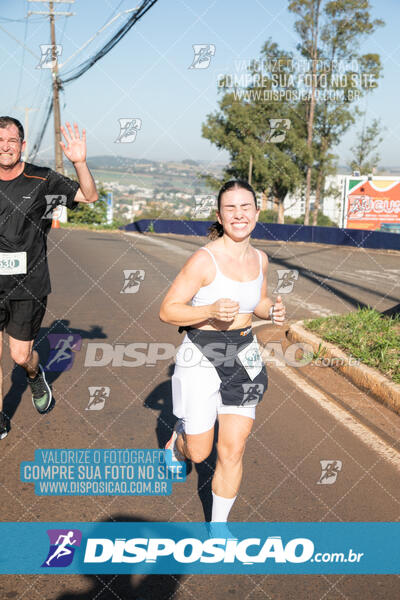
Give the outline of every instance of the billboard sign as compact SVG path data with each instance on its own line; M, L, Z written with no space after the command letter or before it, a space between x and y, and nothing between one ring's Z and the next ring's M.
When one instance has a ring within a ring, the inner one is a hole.
M400 224L400 178L396 177L357 177L346 177L345 183L343 223L343 227L347 228L373 230L379 230L382 223L393 223Z

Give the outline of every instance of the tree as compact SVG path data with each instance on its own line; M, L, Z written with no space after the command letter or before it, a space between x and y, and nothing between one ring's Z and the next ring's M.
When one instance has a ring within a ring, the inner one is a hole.
M107 220L107 204L106 202L107 192L102 185L98 190L99 199L93 204L80 203L76 209L68 212L68 221L72 223L91 224L106 224Z
M354 116L360 113L349 105L371 89L371 79L365 76L372 75L375 83L380 74L381 68L379 54L360 54L359 49L361 40L375 31L377 27L383 25L383 21L379 19L371 20L370 12L371 6L368 0L293 0L289 3L289 9L300 17L295 26L302 42L297 46L303 56L310 61L311 69L310 96L307 102L308 120L307 118L308 148L312 153L311 160L307 168L307 182L305 216L305 224L309 224L309 202L311 186L311 168L318 163L322 173L316 181L318 199L324 185L329 151L337 143L338 139L354 122ZM316 101L316 93L325 90L321 108ZM315 215L313 221L317 219L318 207L317 202L314 207ZM336 64L346 67L337 72ZM357 64L357 72L349 63ZM316 134L317 146L313 143Z
M294 103L277 100L272 93L274 77L273 67L253 63L250 68L252 81L244 91L237 88L230 92L228 79L221 81L221 86L226 92L219 103L220 111L209 115L202 128L202 134L219 148L227 150L230 154L230 164L224 171L223 178L238 177L245 179L250 179L255 189L272 198L278 209L278 222L283 223L284 219L283 203L288 192L293 192L302 182L307 150L305 140L304 117L297 111ZM279 59L281 75L288 74L292 58L290 54L280 50L276 43L268 39L261 52L267 58ZM221 181L209 175L206 181L215 188L220 187ZM283 135L276 136L279 122L282 124L290 122L290 129L284 128ZM280 141L274 143L274 137Z
M331 220L328 216L325 215L321 212L319 212L317 221L316 225L321 226L337 227L337 224ZM287 223L290 224L304 224L305 213L299 217L295 218L291 217L287 217Z
M253 79L244 90L229 84L228 76L220 84L225 93L219 104L219 112L209 115L202 129L203 135L219 148L227 150L230 154L230 163L224 172L224 177L239 177L250 180L256 190L273 199L278 209L278 223L284 223L283 203L287 194L305 186L306 200L304 224L309 225L311 188L315 191L313 224L317 224L321 199L324 193L326 177L335 171L333 148L341 141L344 133L354 124L356 117L362 115L355 102L376 87L382 69L379 54L361 54L359 48L361 41L384 23L379 19L371 20L369 0L291 0L288 8L299 16L295 26L300 38L298 49L306 64L303 79L293 77L293 53L282 51L271 39L265 43L261 55L265 59L261 65L254 61L249 70ZM276 144L272 138L273 121L291 125ZM206 180L212 187L218 187L221 181L209 175Z
M359 135L357 144L351 148L353 154L353 158L349 164L352 171L359 171L361 175L367 175L374 172L378 165L380 158L378 153L373 154L377 147L382 142L383 138L381 134L383 130L381 123L379 119L374 119L368 127L364 125Z
M311 60L311 94L309 104L309 112L307 122L307 146L312 160L312 153L313 131L315 105L317 62L318 56L318 39L320 23L320 16L321 0L294 0L288 5L290 10L298 14L301 18L296 22L295 27L300 36L302 43L298 48L303 56ZM307 164L306 187L305 215L305 224L308 224L309 215L311 184L312 164L311 159Z
M139 219L166 219L175 218L175 214L174 210L168 207L163 207L159 206L159 202L148 202L146 206L140 214Z

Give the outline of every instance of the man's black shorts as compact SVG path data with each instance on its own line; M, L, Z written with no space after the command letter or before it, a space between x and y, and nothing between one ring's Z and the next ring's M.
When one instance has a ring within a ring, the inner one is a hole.
M46 311L47 297L45 297L40 300L27 300L23 299L19 300L8 299L4 300L0 299L0 331L6 330L9 335L18 340L25 341L34 340L39 331Z

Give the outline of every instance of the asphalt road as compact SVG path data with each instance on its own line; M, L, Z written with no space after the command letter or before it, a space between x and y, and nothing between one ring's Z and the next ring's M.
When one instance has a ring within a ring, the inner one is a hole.
M20 461L33 460L36 448L162 448L175 420L171 413L170 375L173 361L166 351L182 339L176 328L159 322L158 311L162 298L185 259L206 240L173 236L146 236L65 230L52 231L48 241L53 290L40 337L41 360L46 360L49 349L47 334L70 333L76 343L70 370L52 374L55 408L45 416L38 415L32 406L21 369L14 369L5 351L5 409L11 418L11 432L1 443L0 495L3 521L203 521L209 507L208 496L214 457L191 471L186 482L174 484L172 496L139 497L53 497L35 495L32 484L19 481ZM399 485L400 459L398 448L400 419L330 369L281 367L272 360L268 362L269 390L257 410L256 420L246 451L243 483L230 517L234 521L398 521L400 517ZM48 600L175 599L320 600L384 600L400 598L400 575L313 575L145 576L17 575L0 577L0 599L41 598ZM370 305L384 312L399 303L399 253L301 244L257 242L253 245L267 251L270 261L270 293L278 288L278 269L295 271L293 291L284 295L289 320L350 311L359 305ZM140 342L166 345L165 359L150 354L145 364L134 367L123 363L125 346ZM321 460L342 461L335 484L320 486ZM256 329L260 341L280 343L286 349L285 329L265 325ZM124 276L126 270L143 270L135 293L121 293L126 283ZM90 409L92 387L110 388L100 411ZM94 365L101 355L107 364Z

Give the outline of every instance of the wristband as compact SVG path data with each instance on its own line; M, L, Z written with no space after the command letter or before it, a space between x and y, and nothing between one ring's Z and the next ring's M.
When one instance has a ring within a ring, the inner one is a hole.
M270 317L271 319L273 325L275 323L273 313L275 308L275 304L274 304L270 307L269 314Z

